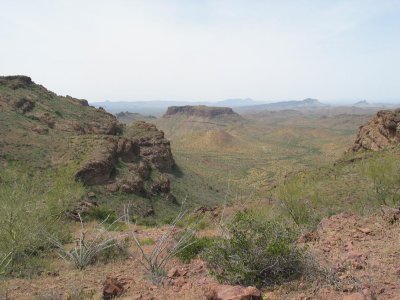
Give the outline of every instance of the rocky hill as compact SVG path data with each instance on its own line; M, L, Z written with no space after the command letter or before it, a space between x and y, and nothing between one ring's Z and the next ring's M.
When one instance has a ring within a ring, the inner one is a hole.
M383 149L400 142L400 108L395 110L384 110L377 112L376 116L371 119L367 124L360 126L357 136L356 140L352 146L351 150L355 152L361 150L370 150L377 151Z
M16 162L25 164L32 167L46 169L68 165L75 169L75 178L87 186L99 186L98 190L107 194L112 194L118 192L135 194L147 198L156 195L164 195L169 199L173 198L170 192L170 180L166 173L170 172L174 164L169 141L164 138L164 133L156 128L152 123L138 122L128 126L119 123L114 115L108 113L102 109L97 109L88 105L88 101L66 96L59 96L40 85L36 84L28 76L8 76L0 78L0 147L0 163L5 164Z
M293 109L298 110L312 110L316 109L325 108L329 106L323 103L316 99L308 98L307 99L301 100L284 101L264 104L255 105L249 106L245 106L237 108L237 111L242 114L245 113L255 113L263 111L272 111L289 110Z

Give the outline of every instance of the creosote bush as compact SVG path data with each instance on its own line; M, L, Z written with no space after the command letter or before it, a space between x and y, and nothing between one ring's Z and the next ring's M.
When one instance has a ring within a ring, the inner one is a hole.
M224 235L217 240L206 250L202 256L209 264L213 275L220 281L232 284L251 285L255 285L259 287L283 282L300 276L307 267L307 256L305 250L297 247L295 242L297 237L294 231L277 223L270 222L263 219L254 217L251 213L245 212L239 212L234 216L233 220L228 223L224 231Z

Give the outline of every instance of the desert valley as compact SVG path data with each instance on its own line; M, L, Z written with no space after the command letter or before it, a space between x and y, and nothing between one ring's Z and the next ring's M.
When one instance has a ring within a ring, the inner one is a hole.
M0 0L0 288L0 300L396 300L400 300L400 84L400 0L110 0Z
M120 297L126 299L395 299L400 294L399 275L399 197L399 111L370 106L327 106L315 100L294 101L268 107L221 107L201 105L171 106L159 117L128 112L112 114L89 105L86 100L59 96L25 76L0 77L0 99L1 207L0 251L1 293L6 299L91 299ZM258 266L271 264L270 269L257 270Z

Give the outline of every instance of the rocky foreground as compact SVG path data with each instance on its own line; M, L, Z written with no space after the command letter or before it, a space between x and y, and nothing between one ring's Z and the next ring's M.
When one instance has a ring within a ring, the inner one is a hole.
M177 260L172 261L168 266L167 276L161 285L155 285L150 282L142 266L135 255L125 260L104 265L96 264L82 271L78 271L58 260L54 262L54 270L31 280L25 279L12 279L2 284L6 286L10 299L26 299L53 294L63 299L75 289L90 295L99 300L104 295L117 296L121 299L202 299L212 300L285 299L301 300L308 299L354 300L399 299L400 291L400 229L399 225L400 210L390 209L381 214L363 218L352 214L343 213L324 219L315 231L305 235L298 241L302 245L309 248L316 261L325 271L316 277L304 278L278 286L260 290L253 287L243 287L220 284L210 275L205 263L197 258L189 264L184 264ZM140 239L152 238L157 240L168 228L138 228L137 234ZM151 251L153 245L145 246L145 251Z

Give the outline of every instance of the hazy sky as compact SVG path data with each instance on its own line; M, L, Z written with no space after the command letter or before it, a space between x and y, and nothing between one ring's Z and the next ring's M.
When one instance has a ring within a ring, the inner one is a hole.
M372 101L389 101L400 100L400 0L292 0L241 0L159 0L78 0L0 0L0 75L24 74L59 94L67 94L92 101L117 100L215 100L250 97L259 100L275 100L317 98L323 101L365 99Z

